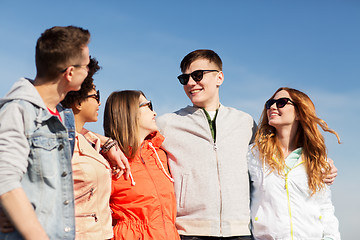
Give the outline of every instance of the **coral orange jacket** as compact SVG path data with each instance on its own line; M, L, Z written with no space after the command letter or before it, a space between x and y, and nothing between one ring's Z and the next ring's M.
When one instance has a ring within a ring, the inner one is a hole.
M126 180L122 177L118 179L113 178L112 183L112 192L110 202L110 206L113 212L113 221L116 222L114 229L114 240L121 240L137 239L146 240L154 239L159 240L176 240L180 239L175 226L176 210L176 201L173 186L173 181L168 170L167 157L165 151L160 148L164 138L158 131L143 142L141 147L134 158L130 160L131 171L135 186L130 180Z

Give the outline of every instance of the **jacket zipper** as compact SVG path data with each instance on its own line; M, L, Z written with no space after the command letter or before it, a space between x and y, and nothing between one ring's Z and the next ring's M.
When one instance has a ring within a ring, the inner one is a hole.
M210 125L209 127L210 135L210 139L214 140L213 141L213 148L215 153L216 159L217 168L218 180L219 188L220 206L219 213L220 223L220 227L219 225L220 230L220 234L222 234L222 196L221 181L220 174L219 161L217 152L217 148L216 139L213 139L212 132L211 134ZM206 124L209 125L209 123L206 115L204 111L202 111L202 113L205 118Z
M89 214L82 214L74 216L76 217L93 217L96 223L97 221L98 223L98 219L96 213L93 213Z
M288 176L291 171L295 168L301 165L305 161L302 161L296 165L288 171L285 175L285 187L287 195L288 207L289 214L290 220L290 231L291 239L293 240L293 229L292 214L291 210L290 195L288 185Z
M217 152L217 146L215 141L214 140L213 148L216 156L217 168L218 177L219 189L220 205L220 213L219 211L220 219L220 233L222 233L222 191L220 182L221 182L220 176L220 172L219 163Z
M75 198L75 200L77 200L85 196L90 193L89 198L90 199L94 194L94 187L91 188L87 191L80 195Z
M150 174L146 164L141 155L141 151L143 146L143 144L140 149L140 158L145 168L147 173L151 179L154 186L155 187L158 198L159 203L161 208L161 213L163 221L163 225L166 237L167 240L168 238L166 230L166 226L165 222L164 217L163 205L161 203L158 190L156 185L151 174Z

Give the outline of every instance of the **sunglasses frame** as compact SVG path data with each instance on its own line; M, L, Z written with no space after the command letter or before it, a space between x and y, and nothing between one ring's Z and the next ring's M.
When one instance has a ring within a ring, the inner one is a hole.
M92 94L85 97L88 98L94 98L97 102L99 105L100 101L100 91L98 90L97 89L96 94Z
M182 74L177 77L182 85L187 85L188 81L189 83L190 75L194 81L197 82L201 81L203 78L204 73L209 72L221 72L218 70L196 70L189 74ZM200 75L198 76L194 75L198 73L200 73Z
M154 111L153 108L152 102L150 99L149 101L141 103L140 105L139 103L139 108L146 106L152 111Z
M275 103L277 108L282 108L286 106L289 102L295 106L297 105L289 98L283 97L284 98L274 99L270 99L265 103L265 107L267 110L271 108L271 106ZM283 101L285 102L282 102Z

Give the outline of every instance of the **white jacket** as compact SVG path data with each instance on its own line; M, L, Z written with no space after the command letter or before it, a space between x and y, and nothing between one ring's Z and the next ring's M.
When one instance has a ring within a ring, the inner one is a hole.
M271 169L266 164L263 168L258 151L250 145L248 155L248 164L251 183L251 229L255 239L275 239L279 240L292 239L320 240L321 239L340 239L338 221L334 214L334 208L331 201L331 192L329 186L321 191L311 195L308 185L308 180L304 162L300 157L298 160L285 176L279 176L276 171L271 172Z

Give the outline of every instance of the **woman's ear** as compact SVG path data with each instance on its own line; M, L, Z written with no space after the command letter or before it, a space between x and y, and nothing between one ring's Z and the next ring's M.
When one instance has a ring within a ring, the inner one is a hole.
M77 102L73 104L72 108L74 113L77 112L81 111L82 107L81 106L81 102Z

